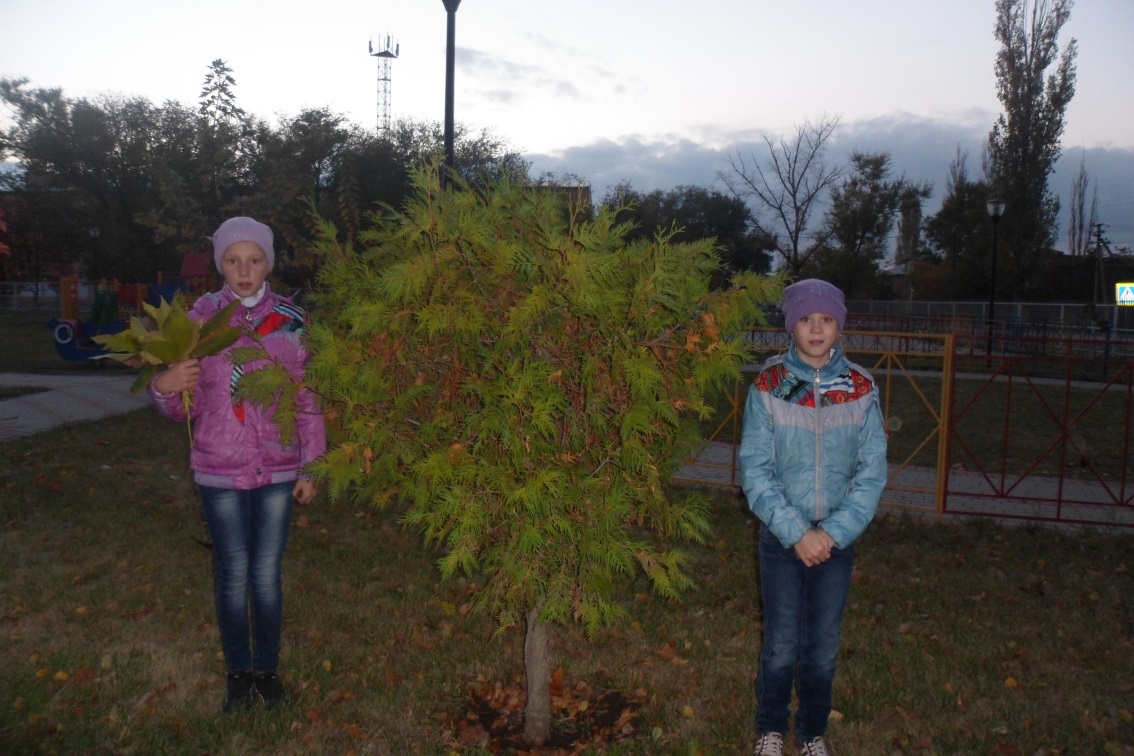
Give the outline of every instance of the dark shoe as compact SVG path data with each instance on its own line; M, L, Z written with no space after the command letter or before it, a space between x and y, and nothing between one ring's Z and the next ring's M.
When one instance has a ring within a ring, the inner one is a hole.
M286 706L292 702L278 676L275 672L254 675L254 690L268 709L281 705Z
M240 710L246 710L251 707L254 684L252 672L250 670L241 672L231 672L226 675L227 692L223 705L223 713L230 713Z

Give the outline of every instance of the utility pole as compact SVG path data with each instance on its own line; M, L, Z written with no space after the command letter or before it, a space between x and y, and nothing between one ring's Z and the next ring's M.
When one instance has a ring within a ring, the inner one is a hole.
M1102 235L1104 224L1100 222L1095 224L1095 242L1093 250L1095 261L1094 290L1094 302L1096 306L1105 303L1106 295L1106 288L1104 282L1103 249L1109 257L1111 253L1108 241Z

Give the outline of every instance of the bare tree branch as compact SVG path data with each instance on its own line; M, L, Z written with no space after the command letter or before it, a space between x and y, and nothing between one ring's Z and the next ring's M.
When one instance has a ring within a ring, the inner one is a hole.
M816 122L807 121L796 127L794 137L775 140L767 135L763 136L768 156L761 162L754 154L747 157L738 150L734 156L728 156L729 169L717 174L735 196L755 205L755 215L771 215L770 228L764 229L775 239L775 250L793 274L797 274L823 239L812 239L811 244L805 246L805 237L823 196L842 177L842 167L827 165L824 160L824 149L838 124L838 117L823 116Z

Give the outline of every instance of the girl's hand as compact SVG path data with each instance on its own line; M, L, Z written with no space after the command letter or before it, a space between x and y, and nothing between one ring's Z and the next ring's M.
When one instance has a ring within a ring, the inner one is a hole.
M297 480L292 492L292 494L297 503L305 505L312 501L317 492L317 488L313 482L303 478Z
M812 567L822 563L830 558L832 549L835 545L833 539L825 532L818 528L812 528L806 532L799 542L795 544L794 549L797 555L806 566Z
M153 384L156 391L161 394L173 394L191 390L196 386L200 373L200 364L198 359L188 359L173 364L156 376Z

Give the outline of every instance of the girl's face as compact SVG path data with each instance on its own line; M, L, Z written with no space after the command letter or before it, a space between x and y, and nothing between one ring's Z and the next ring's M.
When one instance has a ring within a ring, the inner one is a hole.
M792 334L796 344L797 352L802 360L813 367L820 368L829 360L831 351L835 344L839 335L838 323L833 316L822 313L813 313L799 319L793 328Z
M221 259L221 266L225 281L229 288L241 298L252 296L259 292L268 274L268 263L266 254L258 245L250 241L240 241L228 246Z

